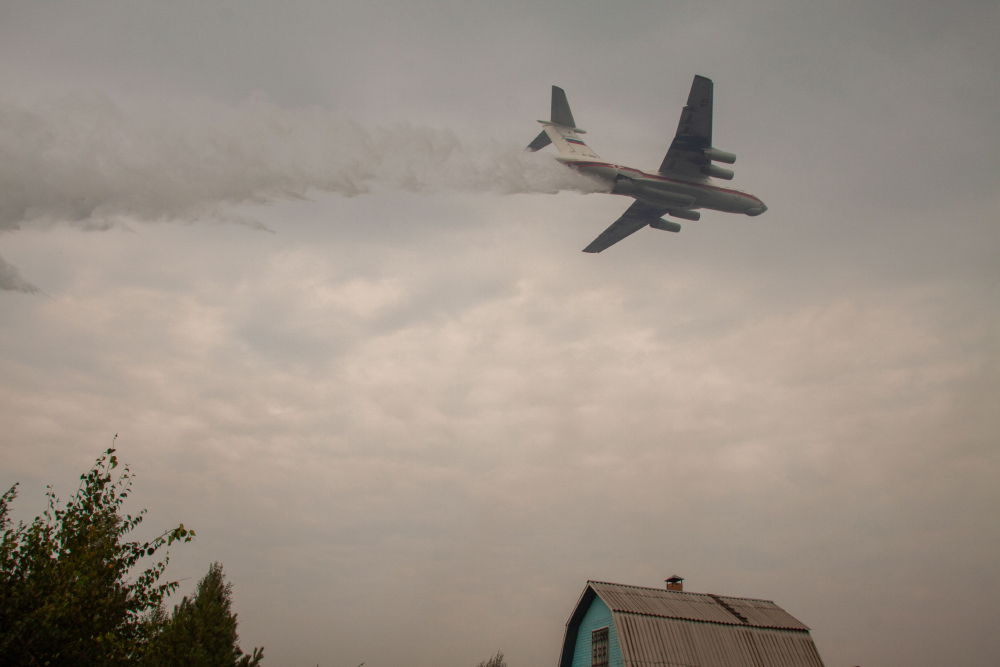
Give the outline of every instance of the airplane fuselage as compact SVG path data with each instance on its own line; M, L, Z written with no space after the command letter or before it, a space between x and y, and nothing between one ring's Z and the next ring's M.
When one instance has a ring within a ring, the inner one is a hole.
M736 189L721 187L707 178L696 179L677 174L652 174L636 169L603 161L565 159L556 157L559 161L583 173L607 182L611 193L630 197L652 205L664 205L687 209L705 209L756 216L767 210L766 206L759 198Z

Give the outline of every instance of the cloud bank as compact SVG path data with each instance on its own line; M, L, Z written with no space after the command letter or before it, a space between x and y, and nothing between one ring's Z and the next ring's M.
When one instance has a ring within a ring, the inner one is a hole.
M370 202L322 196L311 220L280 221L280 207L265 212L280 235L231 234L206 226L151 225L140 234L81 234L63 227L32 236L54 258L61 238L92 271L47 299L18 299L0 318L0 422L12 424L2 452L25 484L24 498L43 498L44 482L73 480L99 442L119 431L155 522L196 525L200 540L171 562L172 576L196 578L214 557L233 569L245 635L292 661L313 664L339 651L345 664L474 664L485 646L511 647L512 664L543 664L559 646L564 619L587 577L654 585L676 569L697 589L771 598L816 628L821 654L832 665L863 652L891 665L901 636L931 664L945 660L934 586L942 562L958 564L949 576L949 593L969 601L950 611L964 638L985 631L993 584L976 578L1000 539L989 518L996 504L995 319L983 319L981 303L944 290L869 288L793 301L780 294L760 299L760 277L705 264L694 246L667 246L651 261L637 252L603 269L588 256L564 248L582 198L533 199L543 211L525 215L523 201L491 195L472 209L483 223L449 228L393 247L385 226L359 223L356 237L328 232L326 219L353 220ZM420 228L443 213L440 200L392 193ZM450 197L444 217L466 218L464 198ZM881 620L880 633L865 630L873 614Z

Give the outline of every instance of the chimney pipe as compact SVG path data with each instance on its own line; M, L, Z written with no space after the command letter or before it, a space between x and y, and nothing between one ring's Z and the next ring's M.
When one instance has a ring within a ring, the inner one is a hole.
M677 575L674 575L669 578L665 580L667 590L676 591L683 591L683 578Z

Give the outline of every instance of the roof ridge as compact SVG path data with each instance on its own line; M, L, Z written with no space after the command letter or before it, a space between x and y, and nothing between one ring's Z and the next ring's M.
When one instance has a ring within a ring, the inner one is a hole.
M734 596L728 595L724 595L708 594L714 597L719 597L728 599L739 600L751 601L756 602L764 602L777 605L773 600L762 599L745 597Z
M594 580L588 580L587 584L601 584L661 592L666 593L679 593L714 598L720 597L729 599L750 601L757 602L764 602L777 605L773 600L727 595L722 595L707 593L699 593L688 591L674 591L666 589L645 586L641 586Z
M632 588L643 590L647 590L665 593L689 595L707 597L713 597L709 594L692 592L688 591L675 591L666 589L617 583L592 580L588 580L587 584L599 584Z

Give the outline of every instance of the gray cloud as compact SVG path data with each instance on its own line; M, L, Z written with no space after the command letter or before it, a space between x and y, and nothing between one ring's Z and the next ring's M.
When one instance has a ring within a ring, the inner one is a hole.
M2 357L0 419L13 425L12 442L36 442L32 449L7 448L6 459L40 485L72 465L56 460L67 438L100 442L110 423L128 439L128 459L141 473L142 502L163 518L195 524L203 537L192 550L174 550L174 575L197 576L206 558L223 558L237 578L243 635L301 662L335 651L392 665L417 650L423 663L474 661L483 644L519 643L508 652L524 663L549 658L580 582L589 577L656 584L664 568L682 570L696 588L775 598L815 627L820 649L832 665L864 653L891 662L903 654L883 636L903 637L935 660L942 656L930 620L938 600L930 583L942 561L951 565L950 591L976 601L979 567L997 547L1000 535L988 521L998 465L994 441L996 317L980 313L981 300L946 289L860 287L802 299L761 299L757 277L677 263L656 273L645 261L636 281L625 270L599 270L565 247L591 197L486 197L387 195L380 198L418 224L441 217L476 220L391 244L367 200L323 196L304 221L283 220L296 206L278 205L264 214L278 236L163 225L95 236L64 227L36 237L54 252L68 242L95 272L58 290L61 296L4 314L0 330L18 357ZM983 631L974 603L953 605L964 637ZM883 631L872 634L858 619L858 607L877 610ZM359 225L353 235L330 234L330 219ZM371 627L390 628L402 643L385 643ZM90 450L80 446L73 462L84 466ZM435 631L412 624L417 609ZM977 535L953 556L953 542Z

